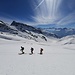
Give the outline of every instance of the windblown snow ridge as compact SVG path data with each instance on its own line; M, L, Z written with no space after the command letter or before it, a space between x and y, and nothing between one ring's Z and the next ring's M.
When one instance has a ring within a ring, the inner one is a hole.
M1 34L6 33L17 35L24 38L31 40L34 40L38 42L39 41L47 41L49 37L50 38L57 38L57 36L55 34L51 33L44 32L40 29L30 26L26 24L21 23L14 21L10 24L12 25L9 25L5 23L2 21L0 21L0 30ZM2 37L1 35L1 38L9 39L11 38Z

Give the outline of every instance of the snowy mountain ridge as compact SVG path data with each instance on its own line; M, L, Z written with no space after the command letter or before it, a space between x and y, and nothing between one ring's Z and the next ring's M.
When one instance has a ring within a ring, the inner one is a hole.
M0 38L6 39L9 40L17 40L15 41L19 40L21 40L16 37L19 37L24 39L33 40L37 42L44 42L48 41L49 42L57 40L55 41L59 40L57 41L60 42L63 44L75 44L75 35L69 35L65 37L58 39L58 36L52 32L50 31L59 31L61 34L60 35L66 34L66 35L68 34L63 31L65 31L69 32L70 31L75 31L74 29L70 28L69 29L65 28L48 28L44 29L46 28L42 29L33 27L26 24L21 23L13 21L11 24L12 25L9 25L5 23L2 21L0 21ZM62 29L62 33L61 32ZM16 38L14 38L15 36Z
M26 24L21 23L13 21L11 24L12 25L9 25L5 23L2 21L0 21L0 32L3 33L8 33L22 37L30 40L31 38L31 40L40 41L47 41L49 37L50 38L56 38L54 37L58 38L57 37L55 34L44 32L41 30L34 27L30 26Z
M51 33L51 32L55 34L60 38L70 35L75 35L75 28L57 28L51 27L53 28L42 28L42 30L46 32Z

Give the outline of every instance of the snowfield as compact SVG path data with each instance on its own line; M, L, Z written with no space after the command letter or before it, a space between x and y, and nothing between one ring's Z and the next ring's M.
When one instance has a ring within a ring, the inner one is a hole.
M9 35L4 35L0 34L0 75L75 75L75 45L74 43L75 39L72 39L73 43L69 44L71 43L67 43L65 44L66 41L65 38L60 40L59 42L57 38L55 41L55 39L49 42L36 42L32 40L28 40L21 37ZM19 55L17 54L20 53L20 47L23 46L24 46L25 50L23 51L27 54ZM31 46L32 47L34 48L34 53L33 55L29 55L30 51ZM44 49L43 54L44 55L40 55L39 53L41 47L42 48Z

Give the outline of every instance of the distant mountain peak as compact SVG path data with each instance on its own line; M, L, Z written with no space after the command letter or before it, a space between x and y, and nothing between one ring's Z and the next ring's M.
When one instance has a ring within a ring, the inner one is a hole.
M6 24L4 22L0 20L0 24Z

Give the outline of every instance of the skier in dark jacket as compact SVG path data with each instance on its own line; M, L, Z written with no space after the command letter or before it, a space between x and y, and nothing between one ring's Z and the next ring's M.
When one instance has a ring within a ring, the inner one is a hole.
M43 54L43 48L40 49L40 54Z
M20 52L21 51L23 55L24 53L24 47L21 46Z
M33 54L34 48L31 47L31 54Z

